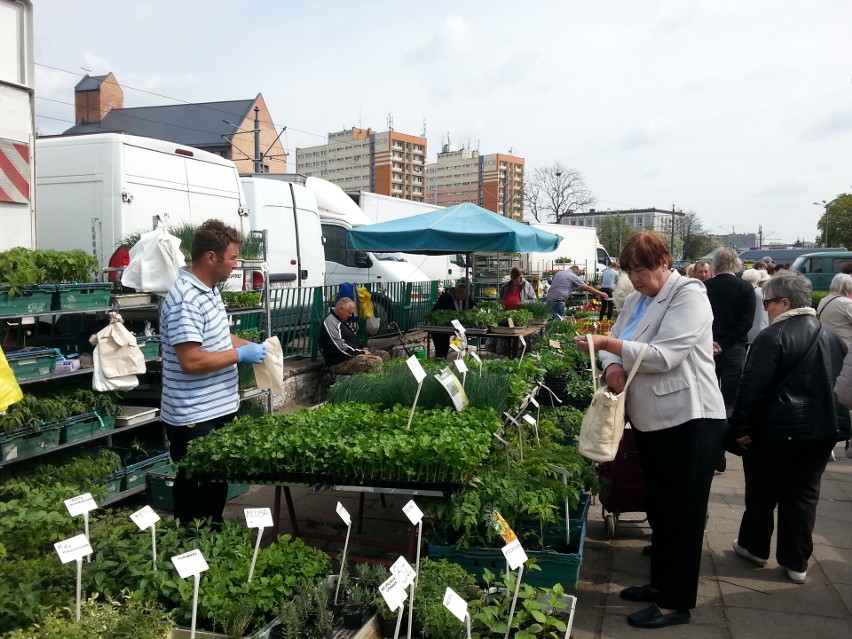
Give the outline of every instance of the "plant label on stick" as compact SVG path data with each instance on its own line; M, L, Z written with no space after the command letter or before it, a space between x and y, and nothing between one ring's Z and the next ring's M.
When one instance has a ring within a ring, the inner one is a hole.
M437 380L445 389L448 393L456 410L460 411L468 405L469 401L465 391L461 383L452 371L446 366L440 373L433 375Z
M459 353L461 352L461 349L456 345L451 343L450 346L450 350L451 348L454 352Z
M144 530L152 526L162 518L149 506L146 506L130 515L131 520L137 525L140 530Z
M495 432L496 433L492 433L493 437L495 438L505 446L508 448L510 446L509 442L497 433Z
M451 319L451 324L455 330L457 332L463 335L467 332L465 328L458 319L453 319L452 321Z
M87 513L98 508L96 503L90 493L86 493L66 500L64 502L68 511L70 516L76 516Z
M397 577L393 575L379 586L380 593L391 611L396 611L404 602L406 598L406 592L399 584Z
M536 420L531 415L527 414L526 413L523 417L524 421L533 426L537 425L536 424Z
M209 569L209 567L201 551L197 549L195 549L182 554L172 557L171 560L177 570L180 577L184 579L191 576L195 576Z
M513 328L515 327L513 319L510 317L508 318L507 319L507 324L509 328Z
M414 501L410 500L402 509L403 512L410 521L412 525L416 525L423 519L423 513Z
M528 558L519 540L516 539L502 548L502 551L508 563L511 570L515 570L524 564L524 563Z
M447 586L445 593L443 604L459 621L464 622L468 612L468 603L451 588Z
M351 517L349 513L343 505L338 501L336 507L336 511L340 518L342 519L346 526L351 526Z
M245 508L244 512L248 529L249 528L264 528L273 526L273 522L272 513L270 508Z
M455 361L454 359L454 364L459 372L463 374L467 372L468 368L466 364L463 359L456 359Z
M571 474L567 469L558 465L550 463L546 463L545 466L555 473L563 475L566 478L570 478Z
M415 576L415 572L411 565L407 561L404 557L400 556L390 568L390 572L396 577L399 584L403 589L407 587L414 582Z
M481 368L482 364L482 360L481 359L477 353L471 350L470 355L475 361L476 361L480 368Z
M534 407L539 408L540 405L539 404L537 400L533 397L531 397L530 400L530 402Z
M408 368L409 368L418 384L419 384L425 379L427 375L420 362L418 358L414 354L406 360Z
M503 415L506 419L508 421L519 427L521 426L519 422L510 414L508 412L504 412Z
M55 549L62 563L65 564L75 560L79 560L88 555L92 554L93 550L86 535L81 534L74 537L58 542L54 544Z
M549 346L554 349L561 350L561 344L560 342L556 340L550 339L549 342Z

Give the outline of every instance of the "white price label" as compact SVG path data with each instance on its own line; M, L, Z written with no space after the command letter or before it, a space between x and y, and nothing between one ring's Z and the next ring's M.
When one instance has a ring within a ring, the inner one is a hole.
M86 493L66 500L64 502L68 511L71 516L77 516L99 508L90 493Z
M558 350L561 349L561 344L560 342L556 340L550 339L549 342L549 346Z
M514 322L512 318L510 317L508 318L507 319L507 323L508 327L513 328L515 327Z
M515 539L501 549L508 563L511 570L515 570L525 562L528 558L519 540Z
M458 319L451 320L451 324L456 331L462 334L464 334L466 331L465 327L462 325Z
M520 426L519 422L510 414L504 411L503 415L507 420L511 422L517 426Z
M460 381L449 368L444 368L442 371L434 376L437 380L445 389L448 393L456 410L461 411L464 407L468 405L469 401L465 391Z
M412 499L402 508L403 512L413 525L417 524L421 521L423 517L423 513Z
M86 556L92 554L93 550L86 535L81 534L74 537L55 543L54 546L62 563L65 564L74 560L81 559Z
M144 530L149 528L161 519L159 515L150 506L146 506L130 515L131 520L137 525L140 530Z
M502 437L497 433L496 432L492 434L492 435L505 446L508 447L510 446L509 442Z
M391 611L396 611L404 602L406 598L406 592L399 584L397 577L393 575L379 586L379 590L386 603Z
M396 577L399 584L402 588L406 588L413 583L415 576L415 572L411 565L406 560L404 557L400 556L390 568L390 572Z
M337 502L336 511L339 516L347 526L351 526L351 517L349 513L343 505L339 502Z
M171 560L177 570L180 577L185 578L190 576L197 575L209 569L209 567L200 550L196 549L177 556L172 557Z
M531 403L534 407L539 408L540 405L536 399L531 397L530 400L530 405Z
M457 359L453 362L460 373L465 373L469 370L466 364L463 359Z
M273 522L272 513L270 508L245 508L244 513L248 529L249 528L265 528L273 526Z
M450 344L450 349L460 354L461 350L458 346L454 344Z
M480 366L482 365L482 361L481 359L476 352L470 351L470 355L478 364Z
M546 466L552 471L558 474L565 476L566 478L570 478L571 474L568 470L563 467L550 463L546 463Z
M407 365L415 378L418 384L419 384L425 379L427 375L420 362L416 356L413 355L406 360Z
M468 610L468 605L466 601L453 590L447 586L445 593L443 604L459 621L464 622L466 618Z
M536 420L531 415L527 414L526 413L523 417L524 421L534 426L536 424Z

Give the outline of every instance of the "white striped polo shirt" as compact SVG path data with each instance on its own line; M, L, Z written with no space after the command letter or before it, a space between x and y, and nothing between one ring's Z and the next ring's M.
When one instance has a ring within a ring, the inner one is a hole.
M216 352L233 349L228 318L218 288L207 286L186 269L182 269L180 275L163 302L160 326L163 342L162 374L163 378L161 421L173 426L182 426L209 420L236 412L239 406L237 368L234 364L213 372L191 374L183 372L176 356L175 345L188 342L200 342L202 350Z

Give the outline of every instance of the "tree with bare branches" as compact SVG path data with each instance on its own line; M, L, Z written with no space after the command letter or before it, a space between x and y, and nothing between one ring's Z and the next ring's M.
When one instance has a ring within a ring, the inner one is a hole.
M524 189L528 215L538 222L545 223L559 223L568 215L586 210L595 204L595 197L585 183L582 173L578 170L564 166L561 162L557 161L553 165L535 168L532 176L525 181Z

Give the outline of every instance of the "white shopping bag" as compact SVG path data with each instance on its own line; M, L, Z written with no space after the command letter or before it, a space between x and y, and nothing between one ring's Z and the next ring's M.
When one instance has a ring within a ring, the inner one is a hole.
M122 285L143 292L165 295L178 278L180 269L186 262L180 250L180 239L170 234L161 223L156 229L141 236L139 240L130 250L130 263L124 270L121 280Z
M263 342L267 347L266 355L261 364L253 364L257 386L259 389L271 389L274 395L283 395L284 391L283 378L283 369L284 365L283 350L280 340L277 336L272 336Z
M138 386L138 378L134 375L126 375L108 378L103 374L100 356L99 349L96 345L93 354L94 369L92 385L93 390L101 392L120 390L129 390Z
M124 327L121 315L115 312L110 312L110 324L90 338L90 343L98 348L98 355L92 358L100 363L100 369L103 376L107 378L113 378L132 375L144 374L147 370L144 358L135 336Z

